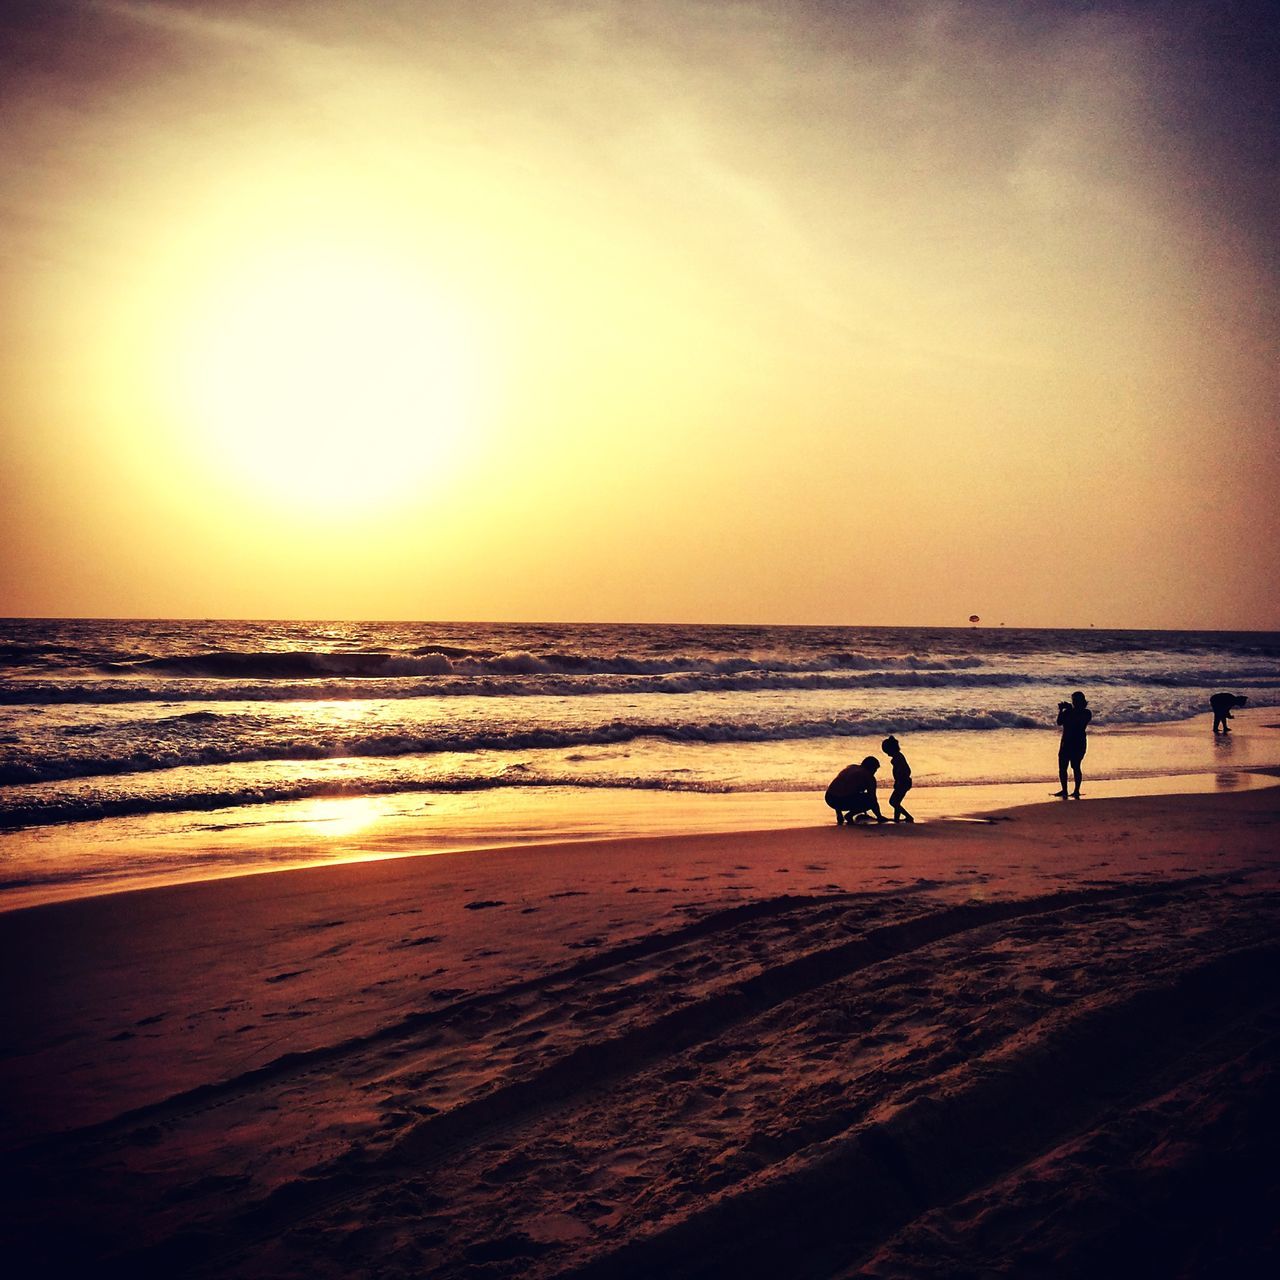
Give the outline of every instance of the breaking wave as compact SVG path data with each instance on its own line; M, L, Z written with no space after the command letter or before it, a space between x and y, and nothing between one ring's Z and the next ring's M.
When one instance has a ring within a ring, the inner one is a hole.
M101 679L91 682L11 681L0 686L0 705L22 706L164 702L303 702L446 697L589 697L613 694L656 695L783 690L933 689L948 690L1062 685L1062 672L979 669L982 664L961 659L952 667L910 662L839 670L754 665L746 661L643 672L622 671L619 663L593 672L547 674L545 660L526 655L505 655L472 674L460 674L455 663L428 679L420 671L411 676L375 675L372 668L356 677L334 671L269 680L188 675L154 683L140 677ZM1096 686L1138 686L1156 688L1280 688L1280 669L1273 665L1150 671L1123 669L1091 674L1089 684Z
M218 746L198 740L124 754L70 756L63 752L0 763L0 785L11 786L88 777L105 777L182 768L278 761L310 761L355 758L395 758L413 755L554 749L624 744L645 738L675 743L753 743L856 736L925 730L981 730L1038 727L1040 722L1020 713L993 711L972 714L948 713L911 718L869 715L807 721L698 723L617 721L589 727L458 731L443 728L433 733L387 733L341 736L316 733L280 738L260 745Z
M309 651L213 652L102 663L99 668L108 674L254 680L305 680L338 676L349 679L426 676L635 675L649 676L681 673L732 674L755 671L772 672L863 671L877 669L954 671L983 666L982 660L974 657L922 658L910 655L895 659L875 658L839 651L815 661L761 660L742 657L713 658L705 655L680 655L640 658L621 653L601 655L556 650L537 654L525 649L495 653L458 647L424 646L408 654L386 651Z

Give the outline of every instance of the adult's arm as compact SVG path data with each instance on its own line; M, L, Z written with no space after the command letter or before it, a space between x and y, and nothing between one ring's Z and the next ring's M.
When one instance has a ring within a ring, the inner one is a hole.
M867 793L869 801L869 810L873 812L877 819L882 822L887 821L882 814L878 803L877 792L877 784L873 778Z

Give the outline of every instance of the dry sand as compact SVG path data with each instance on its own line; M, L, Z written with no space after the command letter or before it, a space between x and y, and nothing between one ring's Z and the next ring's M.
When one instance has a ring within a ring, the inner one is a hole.
M1280 789L1241 794L1098 800L1015 809L992 822L660 838L403 859L239 878L53 904L0 916L5 991L0 1053L3 1248L20 1275L575 1277L1120 1275L1237 1276L1272 1273L1279 1249L1280 1032Z

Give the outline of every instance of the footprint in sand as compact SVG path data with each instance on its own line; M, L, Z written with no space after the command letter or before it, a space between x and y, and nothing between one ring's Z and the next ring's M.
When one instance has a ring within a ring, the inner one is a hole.
M266 977L264 981L269 984L275 984L286 981L309 972L309 970L303 969L304 970L286 971Z
M433 944L440 941L440 935L423 934L417 937L400 941L392 944L392 949L400 949L423 946Z
M511 1181L535 1167L535 1161L526 1153L516 1153L483 1173L482 1179L492 1185L500 1185Z

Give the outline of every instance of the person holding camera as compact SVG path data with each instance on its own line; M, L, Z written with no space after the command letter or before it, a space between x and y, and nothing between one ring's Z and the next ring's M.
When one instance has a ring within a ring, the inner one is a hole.
M1071 700L1058 703L1057 723L1062 729L1058 758L1060 790L1054 795L1065 799L1068 795L1067 769L1070 765L1074 778L1074 790L1070 793L1073 798L1080 798L1082 761L1087 749L1086 729L1092 718L1085 695L1080 690L1071 694Z

